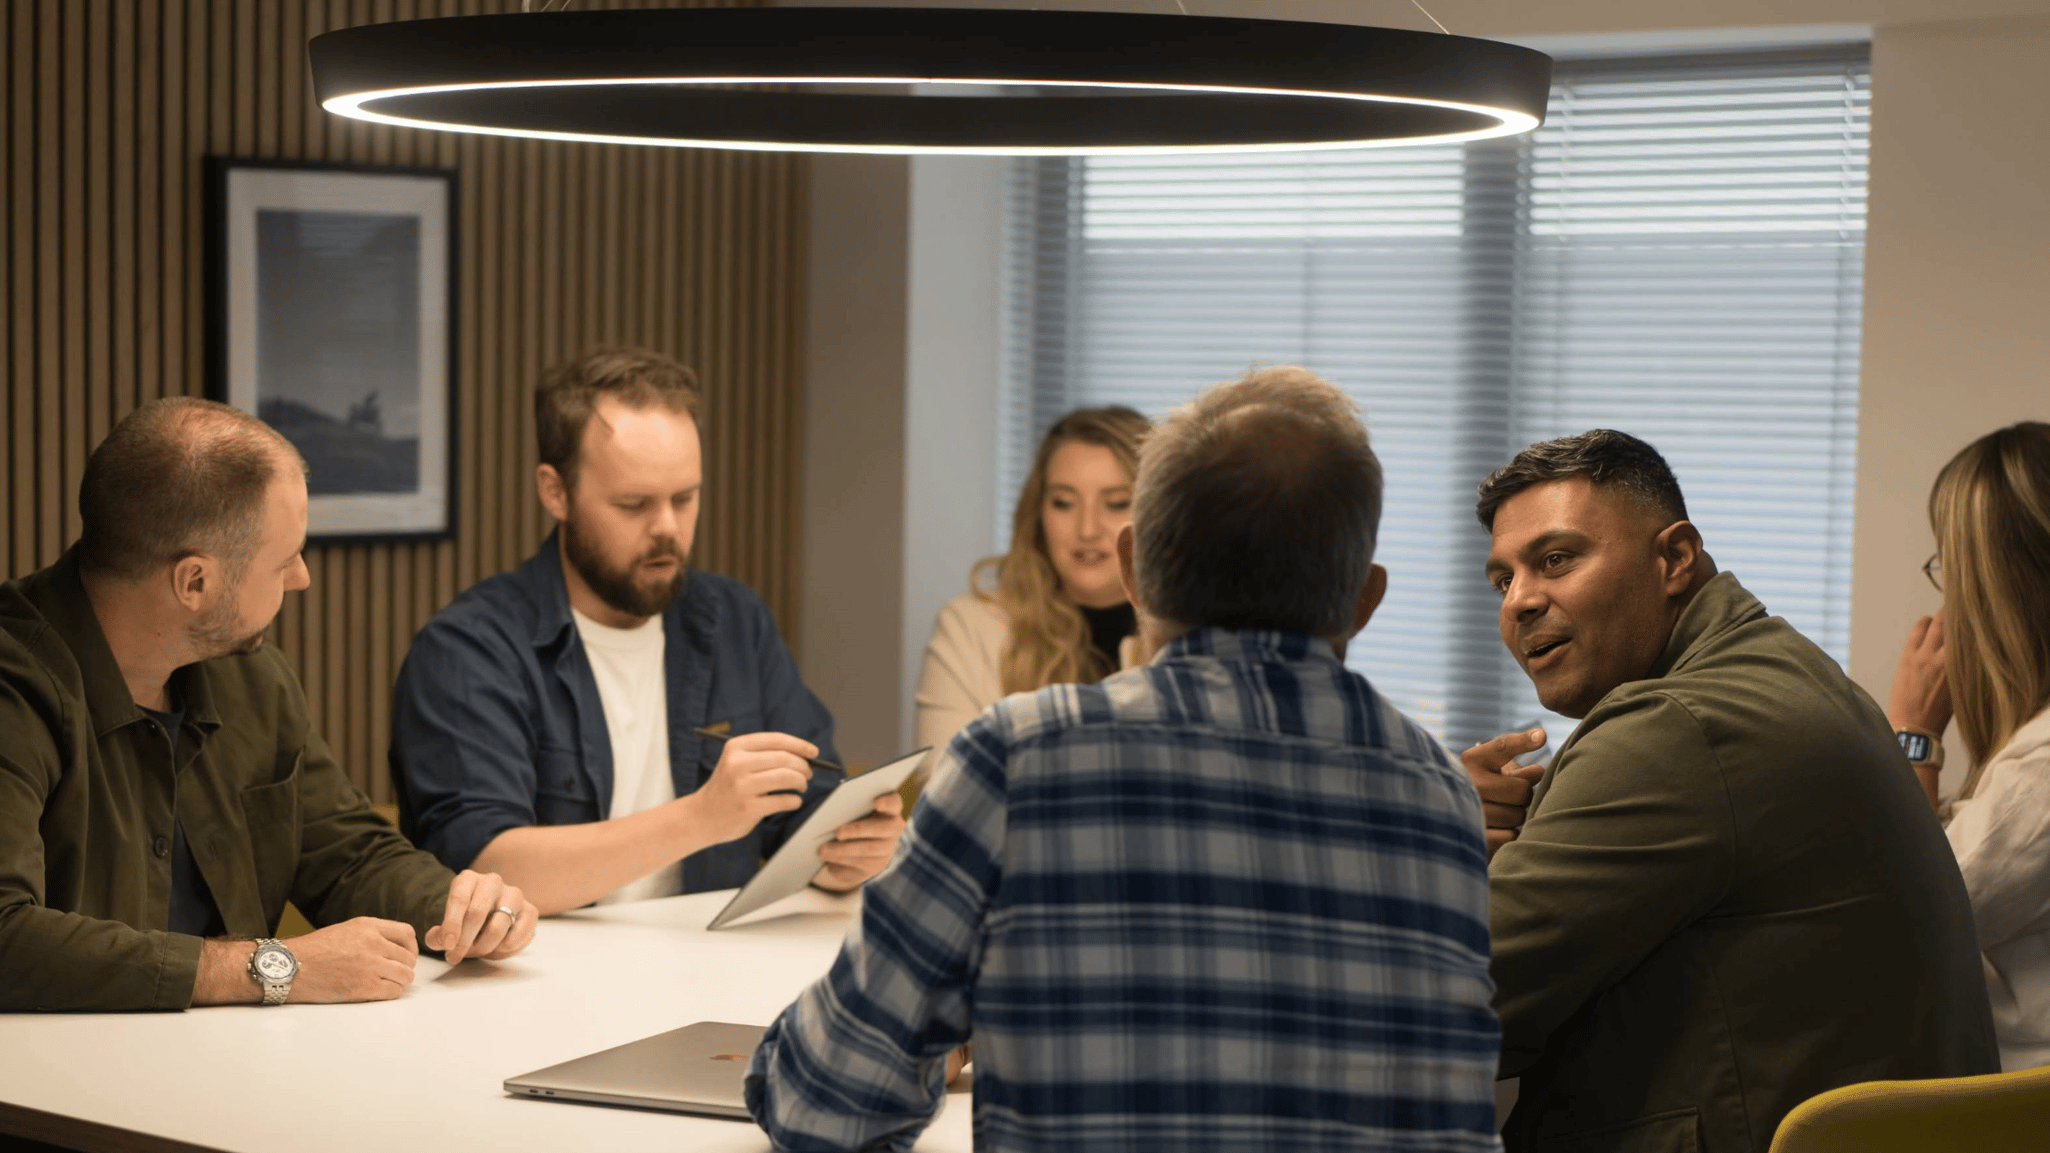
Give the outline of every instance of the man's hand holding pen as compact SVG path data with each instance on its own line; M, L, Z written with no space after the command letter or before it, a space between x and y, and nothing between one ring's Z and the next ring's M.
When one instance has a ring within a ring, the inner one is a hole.
M810 742L786 734L767 732L732 735L703 726L692 730L698 737L725 742L712 778L692 796L703 799L699 817L726 842L746 835L763 817L800 808L813 767L845 772L840 764L819 758L819 748ZM900 796L887 794L877 799L873 813L843 825L817 851L823 865L811 883L820 888L838 892L853 889L881 871L891 860L905 827Z
M747 835L765 817L799 808L812 773L812 760L820 752L815 745L796 736L773 732L757 732L728 737L710 779L689 796L697 810L697 819L721 844Z

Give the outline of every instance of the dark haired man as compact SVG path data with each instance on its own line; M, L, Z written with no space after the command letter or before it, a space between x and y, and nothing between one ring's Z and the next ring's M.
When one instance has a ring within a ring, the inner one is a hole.
M307 720L303 691L283 657L261 643L285 593L308 587L303 550L308 502L303 463L287 441L252 416L211 402L176 397L143 405L119 423L88 460L80 491L83 537L52 566L0 588L0 1010L183 1009L189 1005L392 999L409 984L420 944L449 958L511 956L532 938L537 909L497 876L449 872L386 825L350 785ZM284 943L269 939L289 898L321 929Z
M689 568L703 480L697 418L703 400L694 373L671 358L641 350L604 347L550 374L536 390L539 497L559 526L520 569L489 578L458 597L422 628L404 662L395 691L392 758L405 831L449 865L493 870L521 884L543 912L741 885L839 778L808 760L833 757L830 715L802 681L765 605L743 584ZM903 826L896 796L819 848L821 888L851 889L885 865ZM723 741L696 735L700 727L731 736Z
M1488 1006L1485 850L1476 798L1449 755L1342 663L1346 644L1380 602L1387 576L1373 561L1383 478L1349 399L1305 370L1280 367L1210 391L1148 437L1136 479L1134 519L1118 541L1122 579L1156 659L1092 685L1058 685L1002 700L969 724L942 752L897 862L871 885L837 963L772 1026L749 1067L748 1106L779 1149L905 1149L939 1106L945 1054L973 1034L978 1070L974 1103L977 1150L1492 1150L1496 1028Z
M1533 445L1479 486L1478 517L1493 539L1485 575L1501 596L1500 634L1548 709L1582 720L1534 789L1509 762L1536 738L1510 733L1463 755L1489 816L1495 1003L1503 1022L1502 1076L1521 1078L1519 1102L1504 1134L1509 1149L1762 1151L1782 1117L1807 1096L1854 1081L1976 1074L1998 1070L1969 907L1958 870L1880 710L1828 657L1713 565L1667 464L1648 444L1618 432L1602 430Z

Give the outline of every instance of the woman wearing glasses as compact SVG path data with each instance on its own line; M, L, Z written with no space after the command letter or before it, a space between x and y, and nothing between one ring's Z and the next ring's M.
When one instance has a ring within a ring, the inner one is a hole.
M1963 450L1940 471L1928 507L1939 551L1924 568L1943 593L1942 611L1913 625L1891 688L1888 715L1945 826L1971 898L2005 1069L2050 1065L2050 423L2026 422L1986 435ZM1941 734L1954 717L1974 767L1954 801L1938 805L1936 782L1942 762Z

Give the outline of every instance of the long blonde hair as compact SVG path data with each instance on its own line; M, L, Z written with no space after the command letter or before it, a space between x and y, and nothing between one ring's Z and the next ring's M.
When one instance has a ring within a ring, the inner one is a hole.
M1970 444L1943 468L1932 490L1928 509L1943 563L1946 673L1961 735L1974 761L1982 765L2050 701L2050 423L2024 422L1991 433Z
M1136 475L1139 445L1152 426L1145 416L1126 406L1078 409L1058 419L1044 435L1016 502L1008 553L983 559L971 571L970 586L975 595L996 604L1008 621L1008 634L1000 659L1000 681L1004 693L1032 690L1049 684L1096 681L1116 669L1095 652L1081 610L1061 593L1059 578L1051 560L1042 523L1049 460L1062 444L1077 442L1100 446L1111 451L1129 478Z

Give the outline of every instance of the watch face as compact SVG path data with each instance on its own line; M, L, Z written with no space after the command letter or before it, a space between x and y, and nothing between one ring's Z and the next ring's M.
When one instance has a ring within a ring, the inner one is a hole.
M283 980L293 975L296 969L295 961L288 952L277 948L266 948L259 951L254 958L256 970L265 978L271 980Z
M1911 762L1919 763L1929 759L1931 751L1929 740L1922 734L1904 732L1897 734L1907 759Z

